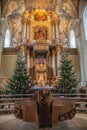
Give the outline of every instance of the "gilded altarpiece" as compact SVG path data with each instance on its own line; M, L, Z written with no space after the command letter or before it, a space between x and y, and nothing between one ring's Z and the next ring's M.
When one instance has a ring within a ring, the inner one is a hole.
M58 40L54 41L56 40L54 39L58 39L58 18L55 12L51 11L46 11L42 9L38 9L34 11L28 11L24 12L22 23L23 23L23 33L22 35L25 40L25 42L27 45L26 49L28 53L26 53L27 57L28 67L29 75L34 78L32 79L38 83L38 85L45 86L49 80L50 85L51 83L52 77L57 75L57 67L55 68L55 54L56 45L58 44ZM27 44L26 42L27 40ZM54 62L54 66L53 64Z

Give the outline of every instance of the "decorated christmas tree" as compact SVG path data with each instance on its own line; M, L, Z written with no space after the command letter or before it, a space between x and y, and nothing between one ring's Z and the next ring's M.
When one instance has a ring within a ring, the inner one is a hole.
M31 79L29 79L29 77L27 73L26 59L25 61L25 59L20 53L17 57L16 65L15 68L12 78L11 77L7 83L6 95L7 94L24 94L29 93L29 90L31 86Z
M68 59L68 54L65 52L64 52L61 59L60 64L60 70L59 68L60 72L60 78L59 82L60 92L63 93L72 93L76 92L77 82L76 74L75 73L73 68L72 61Z

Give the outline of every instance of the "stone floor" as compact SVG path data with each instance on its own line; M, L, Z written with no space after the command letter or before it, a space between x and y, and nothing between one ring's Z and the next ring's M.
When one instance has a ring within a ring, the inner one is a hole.
M41 130L43 129L38 129L38 125L34 124L35 123L22 122L24 121L15 118L14 115L10 114L8 115L0 115L0 130ZM76 116L71 120L65 121L60 123L60 122L52 128L49 130L87 130L87 114L76 114Z

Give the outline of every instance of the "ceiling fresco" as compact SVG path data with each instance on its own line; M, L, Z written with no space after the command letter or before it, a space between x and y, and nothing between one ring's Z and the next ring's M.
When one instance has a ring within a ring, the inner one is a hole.
M13 38L15 36L19 37L16 35L18 34L20 38L21 30L22 29L20 29L22 25L21 20L22 15L26 9L29 9L34 10L38 8L42 8L46 10L48 10L49 9L54 11L55 10L58 16L60 21L59 25L60 39L62 42L62 38L63 39L68 37L69 27L71 28L71 25L69 25L70 21L74 21L74 20L78 19L79 13L78 15L79 7L79 0L1 0L2 4L2 17L7 17L8 20L10 24L12 30L12 34ZM18 30L19 27L19 32ZM13 26L15 27L12 27Z

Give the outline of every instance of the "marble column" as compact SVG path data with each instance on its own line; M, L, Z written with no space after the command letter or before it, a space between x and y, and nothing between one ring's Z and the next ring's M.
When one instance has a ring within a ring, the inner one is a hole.
M27 26L26 30L27 28L27 39L29 39L30 35L30 26L28 22Z
M54 33L56 39L56 22L54 22Z
M57 52L55 52L55 73L57 77L57 70L58 72L57 68L58 70L57 65Z
M47 63L46 63L48 67L47 71L47 75L49 79L49 63L50 61L49 56L49 52L48 50L47 57Z
M59 75L59 70L58 70L60 66L60 52L59 48L56 49L57 53L57 75Z
M49 59L48 64L50 68L52 67L51 64L52 66L51 59L51 55L49 50L49 56L48 54Z
M59 39L59 31L58 22L55 23L56 29L56 38Z
M52 63L53 75L57 74L55 72L55 52L56 51L52 50Z
M29 37L31 41L32 39L32 37L33 32L32 28L33 30L32 21L30 21L30 37Z
M24 42L24 23L22 23L22 42Z
M48 33L47 38L47 40L51 40L49 39L53 40L52 33L52 28L53 30L52 26L53 25L49 23Z
M53 25L53 41L55 38L55 31L54 22Z
M30 68L31 70L30 75L33 76L33 72L34 62L33 52L31 52L30 55L31 55L30 58Z
M28 70L28 74L30 74L30 52L31 51L27 50L27 62Z
M24 34L23 32L25 38L26 36L26 21L23 26L23 28Z

